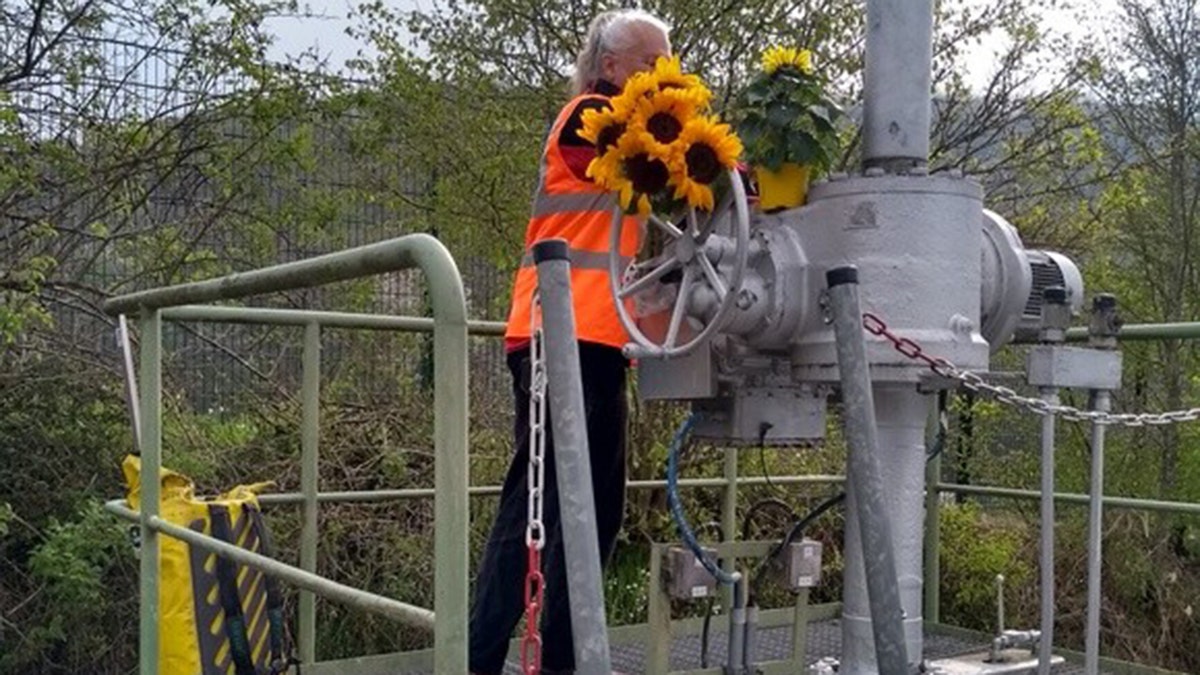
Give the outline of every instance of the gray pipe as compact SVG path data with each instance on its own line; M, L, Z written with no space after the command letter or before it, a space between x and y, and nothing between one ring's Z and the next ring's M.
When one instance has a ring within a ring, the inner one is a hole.
M1040 503L1041 521L1040 544L1040 597L1041 601L1040 632L1038 651L1038 675L1050 675L1053 645L1055 602L1055 576L1054 572L1055 550L1055 509L1054 498L1055 476L1055 429L1056 417L1052 412L1042 416L1041 461L1041 492ZM1044 386L1041 390L1042 400L1051 405L1059 405L1057 388Z
M895 174L908 167L926 165L928 159L931 106L933 0L868 0L864 92L864 168L879 166Z
M541 305L554 457L556 465L561 527L568 584L571 622L577 673L584 675L610 675L611 671L601 568L581 372L570 283L570 266L566 242L557 239L540 242L533 247L533 256L537 267L539 296Z
M847 545L847 567L859 565L864 575L873 636L875 661L881 675L906 675L909 671L903 611L891 527L877 452L878 446L874 403L858 294L857 269L847 265L827 272L831 316L835 334L843 401L843 415L848 450L847 469L847 542L853 541L855 532L860 543L856 560L851 558L852 546ZM851 675L872 672L870 663L843 663L843 671ZM918 567L916 602L920 603L920 572ZM848 653L854 645L843 645ZM920 555L920 540L917 536L917 550ZM917 480L923 479L923 466Z
M1097 675L1099 671L1099 643L1101 596L1102 536L1104 464L1103 460L1106 425L1094 421L1092 428L1092 457L1089 507L1087 613L1085 648L1085 672L1089 675ZM1111 393L1106 390L1095 390L1092 395L1092 410L1107 412L1111 409Z

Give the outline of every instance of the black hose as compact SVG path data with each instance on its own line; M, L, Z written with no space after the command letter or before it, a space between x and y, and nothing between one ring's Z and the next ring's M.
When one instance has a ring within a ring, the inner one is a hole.
M750 528L754 518L758 513L768 507L775 507L783 509L787 514L789 522L794 522L796 518L794 510L783 500L777 497L768 497L756 502L749 507L744 517L741 538L744 541L749 540L750 536Z
M768 568L785 549L790 546L797 536L828 511L843 502L847 494L843 491L825 500L800 520L796 522L786 535L757 566L753 573L750 591L750 605L756 604L760 586Z
M775 546L754 570L750 587L749 604L755 606L760 587L767 569L776 559L809 525L826 512L844 501L847 495L844 491L824 501L794 525L781 542ZM948 429L946 414L949 391L943 390L938 393L937 403L938 417L938 428L932 448L927 452L926 461L931 460L940 455L944 448ZM756 506L762 503L771 503L768 499L751 507L743 527L743 539L745 539L749 520Z

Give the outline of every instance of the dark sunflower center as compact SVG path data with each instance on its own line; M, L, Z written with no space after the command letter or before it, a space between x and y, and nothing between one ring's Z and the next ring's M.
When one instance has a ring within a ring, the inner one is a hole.
M625 124L610 124L600 131L597 137L597 146L599 154L604 154L608 148L616 145L620 137L625 131Z
M658 112L651 116L646 123L647 129L659 143L669 143L673 141L678 137L682 130L682 125L676 117L666 112Z
M635 191L639 193L648 194L656 193L666 187L669 176L668 167L661 161L651 157L645 153L640 153L625 159L625 173L632 183Z
M710 146L703 143L695 143L684 153L689 177L693 180L703 184L711 184L720 174L722 168L715 150Z

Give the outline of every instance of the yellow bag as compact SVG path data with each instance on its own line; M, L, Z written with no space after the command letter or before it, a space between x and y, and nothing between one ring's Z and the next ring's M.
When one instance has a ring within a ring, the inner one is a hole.
M160 536L159 631L159 672L169 675L266 675L286 672L291 661L285 644L281 597L275 580L257 570L230 561L168 536ZM211 499L195 497L192 480L165 467L160 471L161 499L160 516L164 520L268 556L273 556L270 535L262 519L257 494L274 485L268 482L240 486ZM140 510L140 457L129 455L123 463L130 509Z

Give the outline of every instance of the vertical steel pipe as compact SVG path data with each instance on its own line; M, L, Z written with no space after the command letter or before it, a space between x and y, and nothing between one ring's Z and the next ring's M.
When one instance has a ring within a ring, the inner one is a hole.
M847 445L847 575L844 616L851 644L843 644L843 671L852 675L874 672L875 667L883 675L903 675L909 671L904 621L891 526L878 455L876 416L859 301L857 271L854 267L841 267L828 271L829 305L835 334L843 403L843 413ZM869 631L870 638L862 634L862 629Z
M576 671L584 675L611 675L604 596L581 369L571 289L569 250L565 240L554 239L540 242L532 248L536 266L544 337L550 414L552 427L563 549L569 592L569 602Z

